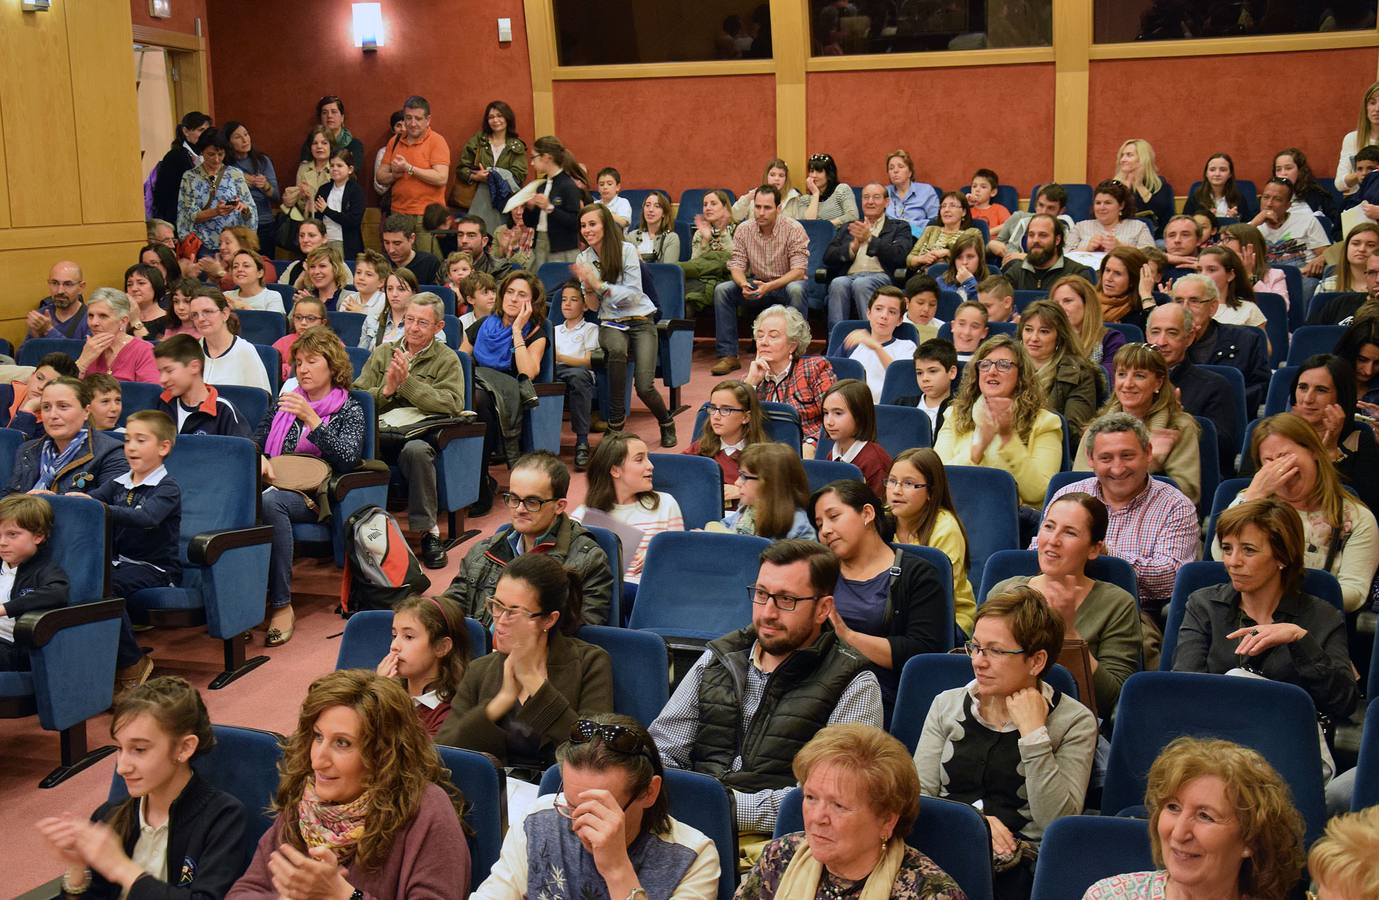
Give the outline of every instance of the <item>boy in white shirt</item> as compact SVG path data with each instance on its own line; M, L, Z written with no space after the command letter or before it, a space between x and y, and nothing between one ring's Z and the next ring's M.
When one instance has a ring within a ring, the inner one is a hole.
M966 363L989 333L987 308L980 303L975 301L966 301L958 306L953 318L950 329L957 355L957 362Z
M570 414L571 427L576 439L574 462L576 471L585 471L589 462L590 450L588 439L591 423L592 404L595 391L595 379L591 367L591 353L599 348L598 326L584 318L585 305L580 285L575 281L561 287L560 302L563 323L554 329L556 377L567 385L566 404Z
M461 330L466 333L474 323L492 313L496 302L497 282L491 274L483 272L472 272L459 283L458 301L469 306L469 310L460 316Z
M340 311L361 313L376 318L387 302L383 284L392 272L392 267L387 257L375 250L366 250L357 256L353 279L355 290L342 292L337 305Z
M952 386L958 377L956 349L951 342L941 339L932 339L921 344L914 354L916 378L921 394L914 404L930 418L933 435L937 435L943 423L943 415L952 397Z
M605 167L598 172L596 182L599 198L596 202L608 208L614 219L620 227L627 229L632 216L631 203L626 199L619 196L621 177L619 171L611 167Z
M868 316L869 330L857 329L844 338L844 348L850 348L849 357L862 363L874 402L879 403L886 369L894 359L910 359L917 348L914 341L894 338L894 333L901 321L906 299L903 291L890 285L884 285L876 290L868 304Z
M921 342L934 338L945 321L937 319L937 314L940 292L940 287L935 279L925 274L918 274L909 278L903 290L908 300L905 320L914 326Z

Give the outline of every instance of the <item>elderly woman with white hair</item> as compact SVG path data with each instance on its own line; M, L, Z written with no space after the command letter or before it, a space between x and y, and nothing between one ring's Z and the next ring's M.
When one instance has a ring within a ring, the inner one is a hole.
M744 380L755 389L759 400L785 403L795 408L800 416L803 438L802 457L814 459L822 426L824 396L837 379L828 361L823 356L805 356L811 337L809 325L802 314L792 307L774 305L765 309L756 317L753 327L757 354L750 364Z
M131 322L138 318L126 293L113 288L103 287L95 290L87 302L87 322L91 333L76 361L78 369L82 376L93 374L109 374L120 380L153 383L159 382L159 373L150 344L131 335Z

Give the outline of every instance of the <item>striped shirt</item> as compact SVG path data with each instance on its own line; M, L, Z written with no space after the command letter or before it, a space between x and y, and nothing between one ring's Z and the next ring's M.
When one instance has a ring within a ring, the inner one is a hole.
M733 251L729 263L729 269L736 269L760 280L770 281L782 277L789 271L798 270L807 274L809 255L809 241L805 229L797 220L784 216L779 216L769 236L764 235L754 219L739 224L733 235Z

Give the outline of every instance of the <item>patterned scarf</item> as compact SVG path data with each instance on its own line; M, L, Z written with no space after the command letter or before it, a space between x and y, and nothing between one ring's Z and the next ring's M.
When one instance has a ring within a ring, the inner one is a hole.
M51 438L45 438L41 446L39 476L31 489L38 490L51 490L53 482L58 472L84 451L89 434L89 429L84 427L72 439L64 450L60 454Z
M326 846L334 853L342 865L348 865L365 830L365 819L370 797L367 792L345 804L327 804L318 798L312 781L308 781L298 805L298 827L307 848Z

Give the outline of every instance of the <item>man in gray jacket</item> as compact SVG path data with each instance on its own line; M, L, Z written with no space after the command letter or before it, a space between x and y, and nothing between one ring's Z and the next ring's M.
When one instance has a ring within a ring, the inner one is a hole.
M500 496L512 514L512 524L499 529L493 536L475 545L466 556L453 582L443 593L461 605L466 614L488 625L491 619L486 605L507 565L521 553L548 553L579 574L584 590L583 616L586 624L614 624L607 622L614 580L606 554L588 530L565 514L570 474L563 462L549 451L534 451L519 458L511 471L509 490Z

